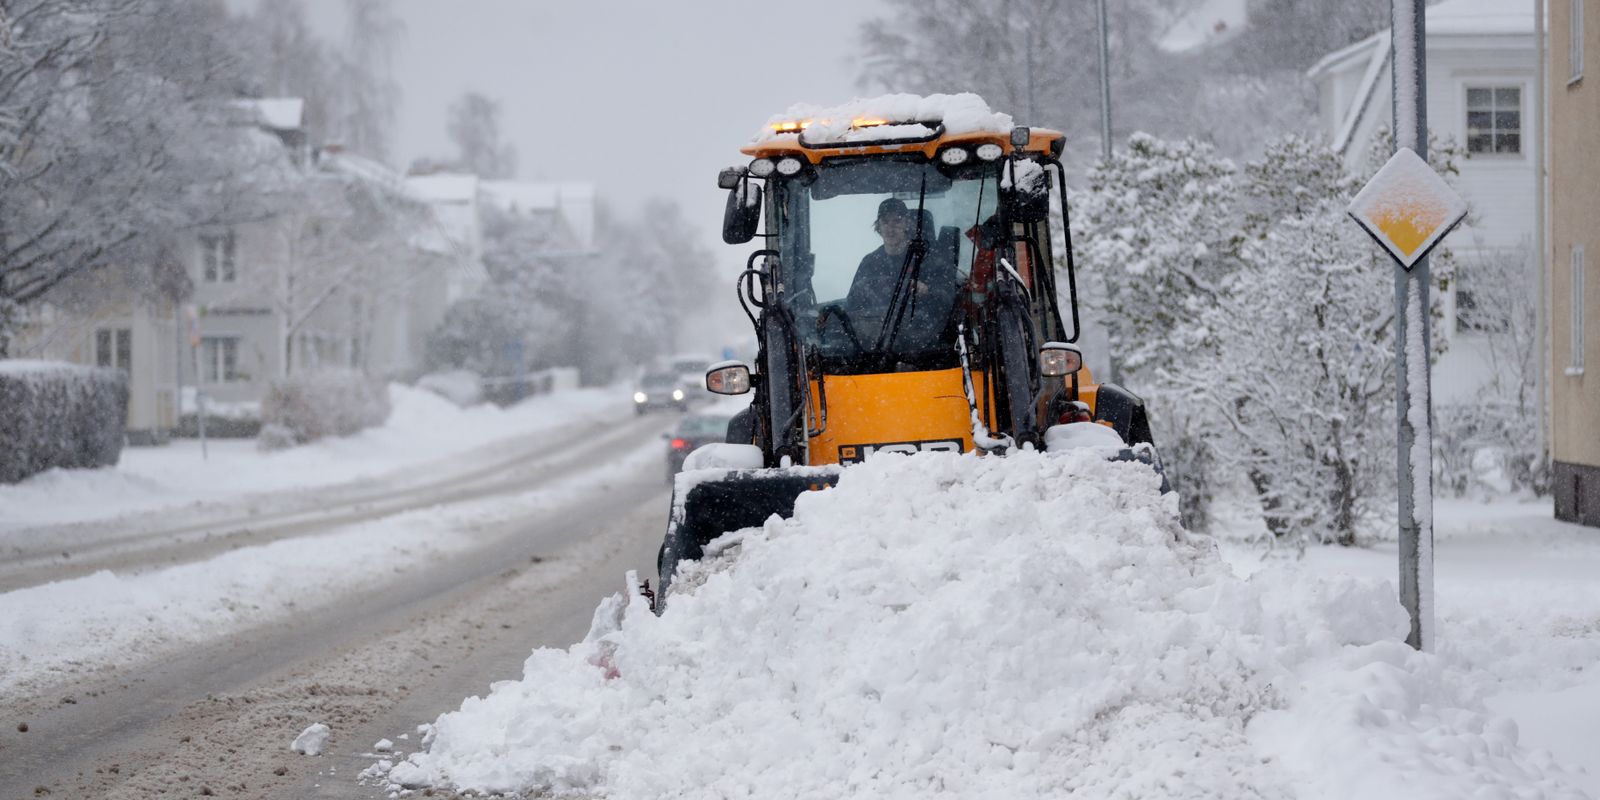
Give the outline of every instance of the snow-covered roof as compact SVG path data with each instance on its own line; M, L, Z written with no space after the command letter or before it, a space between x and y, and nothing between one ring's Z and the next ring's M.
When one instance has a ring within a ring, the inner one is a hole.
M893 94L869 98L859 98L833 107L800 103L769 119L753 140L757 143L798 136L800 128L780 131L777 126L792 122L803 125L805 140L815 142L842 140L849 136L857 121L871 120L892 123L942 122L947 134L987 132L1006 133L1015 126L1011 115L994 112L982 98L972 93L923 95Z
M430 205L435 223L418 230L411 243L421 249L442 254L464 253L476 256L480 229L479 213L477 206L479 180L476 175L461 173L435 173L426 175L416 175L405 177L405 190L412 198Z
M515 214L546 212L558 214L576 237L580 247L587 248L593 245L595 190L593 184L574 182L539 182L496 180L480 181L481 193L484 201L501 210Z
M319 167L328 172L349 176L396 191L406 188L406 182L398 172L380 162L360 156L340 151L324 151L319 161Z
M304 122L303 115L304 101L300 98L270 98L246 99L235 101L237 107L250 111L254 116L257 123L266 128L277 131L302 130Z
M1158 40L1158 47L1169 52L1182 52L1216 44L1229 38L1246 28L1248 23L1248 0L1202 0L1199 4L1180 16Z
M477 200L480 180L476 175L464 173L432 173L434 174L408 176L405 181L407 189L414 197L425 202L472 204Z
M1446 0L1426 9L1426 31L1431 44L1435 37L1530 34L1535 26L1531 7L1506 0ZM1307 76L1315 80L1363 55L1371 57L1373 49L1382 47L1383 57L1387 59L1389 30L1385 29L1357 42L1328 54L1307 70Z

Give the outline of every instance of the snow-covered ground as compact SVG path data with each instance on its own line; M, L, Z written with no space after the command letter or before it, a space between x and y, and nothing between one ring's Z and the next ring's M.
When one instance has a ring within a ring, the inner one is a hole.
M507 409L486 405L462 409L431 393L399 385L390 385L393 412L385 425L348 437L326 440L278 452L260 452L252 440L210 440L204 458L198 440L182 439L162 447L126 448L117 467L97 470L51 470L14 485L0 487L0 538L9 530L39 525L106 519L125 514L199 503L229 501L245 496L336 484L401 472L504 439L602 419L622 419L629 407L625 393L608 389L577 390L536 397Z
M992 459L938 454L878 459L848 470L837 489L802 496L794 518L724 538L726 557L681 577L668 614L658 619L638 596L600 607L590 639L567 650L535 650L521 680L503 682L434 722L425 749L391 766L394 788L430 786L604 797L1047 797L1578 798L1600 773L1594 702L1600 695L1600 534L1551 522L1546 505L1443 506L1439 518L1439 651L1417 654L1403 643L1406 620L1394 597L1394 550L1313 549L1300 561L1288 550L1273 557L1183 534L1149 473L1078 451Z

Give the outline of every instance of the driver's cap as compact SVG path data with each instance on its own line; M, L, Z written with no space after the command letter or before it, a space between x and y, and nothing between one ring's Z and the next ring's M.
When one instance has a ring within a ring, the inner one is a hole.
M877 213L877 218L881 220L890 217L908 217L910 213L908 208L904 202L896 198L891 197L884 200L880 203Z

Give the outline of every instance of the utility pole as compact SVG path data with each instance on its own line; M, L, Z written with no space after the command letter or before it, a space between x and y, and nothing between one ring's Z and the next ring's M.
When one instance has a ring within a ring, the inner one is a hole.
M1109 76L1108 31L1106 0L1097 0L1098 36L1098 56L1101 97L1101 124L1102 158L1107 161L1111 158L1112 150L1111 96Z
M1433 563L1430 364L1431 342L1429 307L1430 267L1425 252L1409 269L1397 262L1394 268L1396 312L1396 361L1398 437L1400 599L1411 617L1407 643L1420 650L1431 650L1433 635ZM1428 151L1428 133L1426 117L1425 0L1392 0L1392 54L1394 145L1396 152L1408 147L1426 163Z
M1112 113L1109 75L1108 30L1106 0L1097 0L1098 56L1101 103L1101 150L1102 162L1109 163L1112 157ZM1107 348L1107 378L1114 383L1120 383L1121 378L1116 345L1118 339L1114 323L1108 323L1106 332L1112 346ZM1063 203L1065 203L1065 187L1063 187Z

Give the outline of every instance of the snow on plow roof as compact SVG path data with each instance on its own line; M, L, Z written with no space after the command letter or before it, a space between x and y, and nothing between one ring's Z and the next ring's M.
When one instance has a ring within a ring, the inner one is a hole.
M884 126L906 127L920 123L943 124L947 135L990 132L1005 134L1015 126L1011 115L994 112L982 98L973 93L922 95L892 94L869 98L858 98L842 105L826 106L800 103L769 119L754 139L757 144L795 136L803 132L808 142L849 141L854 130Z
M539 649L526 661L522 681L505 681L435 721L428 749L391 768L392 787L432 787L564 797L1374 797L1563 796L1572 779L1517 745L1515 730L1488 718L1446 661L1405 646L1406 618L1388 581L1323 579L1278 570L1241 580L1222 560L1209 539L1185 535L1176 522L1175 495L1160 495L1156 476L1143 465L1108 463L1092 449L990 458L941 454L880 458L846 469L835 489L801 495L794 517L722 538L728 555L681 575L668 612L657 618L639 596L602 603L591 638L567 650Z

